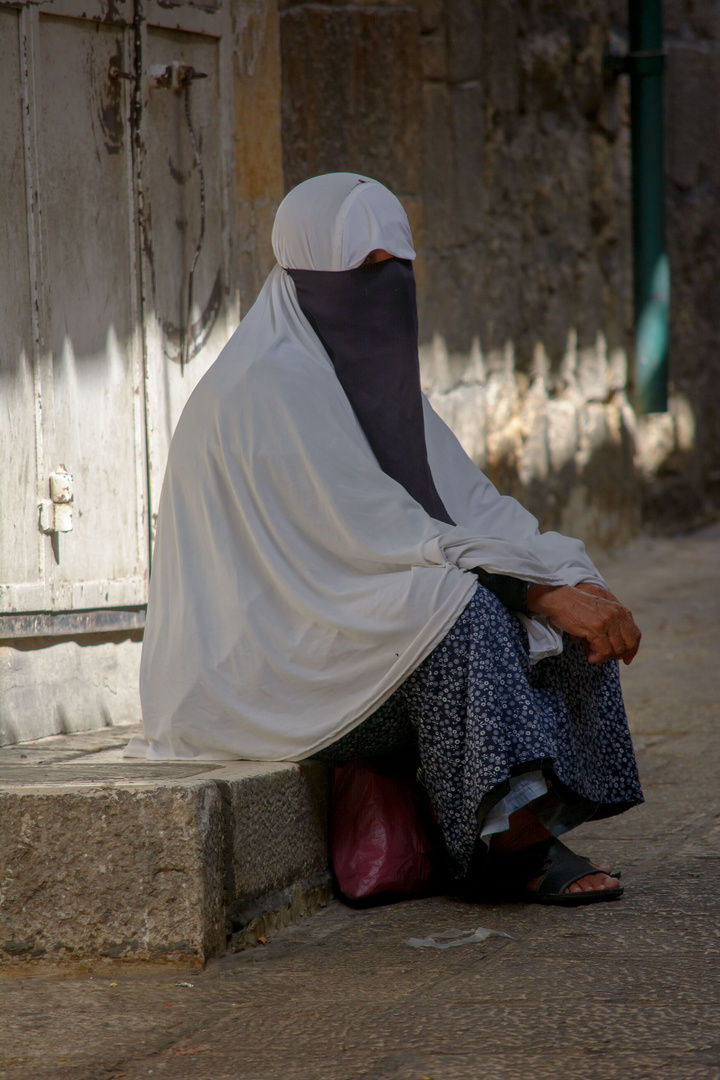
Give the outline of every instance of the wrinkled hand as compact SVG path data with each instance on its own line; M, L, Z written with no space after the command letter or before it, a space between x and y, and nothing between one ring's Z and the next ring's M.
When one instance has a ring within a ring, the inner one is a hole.
M608 590L594 583L588 582L580 582L573 587L577 589L600 598L619 603L617 597Z
M530 584L528 591L528 610L546 616L554 627L569 634L573 640L581 642L590 663L601 663L612 658L622 660L629 665L639 649L641 634L630 612L607 590L590 582L581 582L576 587L566 586L555 587Z

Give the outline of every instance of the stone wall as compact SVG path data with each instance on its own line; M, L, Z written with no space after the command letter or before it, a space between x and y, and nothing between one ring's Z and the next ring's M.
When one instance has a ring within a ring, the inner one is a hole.
M665 0L664 7L667 56L666 115L667 230L672 279L670 342L670 370L678 422L675 442L647 486L646 512L656 521L667 518L693 522L704 520L720 507L720 274L720 4L715 0Z
M275 212L283 194L280 103L280 64L278 10L274 0L233 0L231 7L233 73L234 79L234 155L237 228L235 262L240 291L241 315L247 311L274 263L270 237Z
M696 309L712 311L716 187L710 192L704 165L687 191L695 208L691 235L686 234L671 169L669 208L670 248L675 286L671 362L674 394L668 415L637 419L629 403L628 371L632 368L632 287L628 81L604 73L603 52L624 50L622 3L522 3L517 0L420 0L416 3L286 3L281 12L285 188L324 170L355 169L375 176L396 191L409 211L417 246L423 379L432 400L471 454L503 490L521 498L546 526L581 535L593 549L623 542L640 528L642 506L653 521L687 523L711 513L712 458L709 389L713 362L718 363L717 333ZM691 45L671 46L668 156L688 160L685 151L672 149L686 131L691 101L675 90L682 62L692 66L700 94L703 78L694 37ZM689 266L689 253L707 233L703 287ZM716 63L707 43L700 63Z
M423 356L426 381L436 407L456 429L475 458L503 490L517 496L539 517L541 524L580 534L594 547L623 541L638 528L637 485L633 467L632 418L625 396L631 289L625 86L610 83L602 74L602 57L610 36L609 20L596 5L523 5L514 2L472 3L428 4L423 19L425 230L422 242Z

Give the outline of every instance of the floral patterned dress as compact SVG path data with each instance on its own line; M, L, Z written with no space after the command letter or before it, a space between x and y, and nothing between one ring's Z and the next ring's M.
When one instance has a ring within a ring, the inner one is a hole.
M620 687L618 661L590 665L581 646L565 639L563 653L530 665L526 632L520 620L481 584L450 632L393 695L371 717L314 757L337 764L405 751L419 755L420 776L430 796L457 874L467 874L483 820L510 792L518 778L541 771L558 804L546 823L557 835L584 820L614 815L641 803L643 799Z

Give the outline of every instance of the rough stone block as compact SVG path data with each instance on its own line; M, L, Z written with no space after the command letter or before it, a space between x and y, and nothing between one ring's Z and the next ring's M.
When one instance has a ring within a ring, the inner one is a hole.
M590 116L595 114L602 101L604 81L603 76L603 55L607 51L609 31L609 21L605 13L599 12L583 26L580 39L574 43L574 55L572 63L573 87L575 101L583 114Z
M650 414L637 417L636 432L637 459L639 467L646 476L650 477L657 473L673 451L675 447L675 434L673 418L671 412Z
M486 452L486 413L485 388L478 384L457 386L446 394L434 396L431 400L434 409L455 433L468 456L481 467L485 464Z
M202 962L209 956L218 954L224 945L222 801L217 787L210 780L131 787L101 783L87 787L58 779L57 786L5 789L0 795L3 828L1 873L4 891L0 937L5 959L67 961L95 957Z
M249 205L270 202L276 205L282 197L281 103L281 78L278 16L276 6L263 0L233 0L231 11L233 30L233 68L235 95L234 137L235 141L235 187L238 200Z
M519 401L518 386L511 368L507 365L491 371L488 377L486 397L488 432L493 433L498 433L510 424L515 414Z
M590 461L594 455L602 449L606 441L607 432L606 411L601 403L589 403L579 412L579 443L576 458L576 463L579 469L584 468Z
M450 81L456 83L479 79L482 74L483 59L482 40L482 5L473 0L454 0L446 6L446 22L448 34L448 76Z
M579 349L578 354L577 377L579 389L586 401L604 401L607 396L608 388L608 369L605 340L599 333L594 345Z
M483 149L484 143L483 94L480 82L474 82L466 85L451 88L450 101L453 147L453 231L447 219L443 224L447 234L446 243L452 241L464 245L480 237L483 222L482 218L487 202L483 180Z
M420 6L421 28L424 33L430 32L435 30L443 24L444 12L444 0L420 0Z
M432 250L440 250L447 245L446 230L449 222L453 220L451 212L453 178L452 169L452 141L450 115L450 99L447 86L443 83L427 83L423 89L423 187L426 217L425 226L425 243ZM433 284L433 292L438 292L437 284Z
M720 52L712 52L697 47L674 45L668 51L667 78L665 95L667 134L667 167L670 178L682 188L689 189L705 182L720 184Z
M84 965L136 961L198 966L223 952L231 935L236 948L250 934L285 924L323 902L328 896L327 843L327 770L319 764L232 762L222 763L122 761L117 729L46 740L51 745L11 746L0 755L0 897L0 960L8 965Z
M230 871L228 882L228 909L233 917L235 906L246 907L253 899L297 881L310 880L326 871L328 863L327 838L328 805L326 768L316 761L298 765L267 766L261 775L218 781L228 802L229 832L232 839Z
M285 180L288 188L313 175L327 171L358 170L379 179L398 194L415 194L419 185L420 147L420 22L417 10L409 7L332 7L320 5L286 9L280 17L283 82L283 135Z
M424 80L440 80L445 78L447 74L447 56L445 34L441 31L422 35L421 42L422 72Z
M524 76L524 88L527 106L535 110L557 110L570 98L572 85L570 64L572 48L568 29L559 28L550 33L534 35L525 43L522 53L522 64Z
M548 414L547 410L548 398L543 378L535 379L523 400L519 418L520 422L521 439L517 454L519 479L526 487L536 480L546 480L548 473Z
M547 437L549 461L552 470L558 473L568 465L573 463L578 441L578 418L576 404L571 399L552 399L547 402Z
M265 0L230 0L234 94L234 167L236 200L230 220L236 239L237 279L239 283L241 314L245 314L275 262L270 239L275 210L283 195L281 123L281 82L279 32L279 19L276 5Z
M518 37L518 18L517 5L509 0L493 0L487 7L485 55L487 59L487 76L489 95L492 105L500 111L516 111L518 104L519 86L517 57Z

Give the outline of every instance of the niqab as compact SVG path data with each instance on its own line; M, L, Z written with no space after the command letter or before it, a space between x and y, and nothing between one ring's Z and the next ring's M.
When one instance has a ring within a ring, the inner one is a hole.
M453 522L436 489L427 457L418 353L418 329L415 281L410 260L392 259L341 272L290 269L301 308L328 353L340 382L382 470L398 482L431 516L449 524Z

